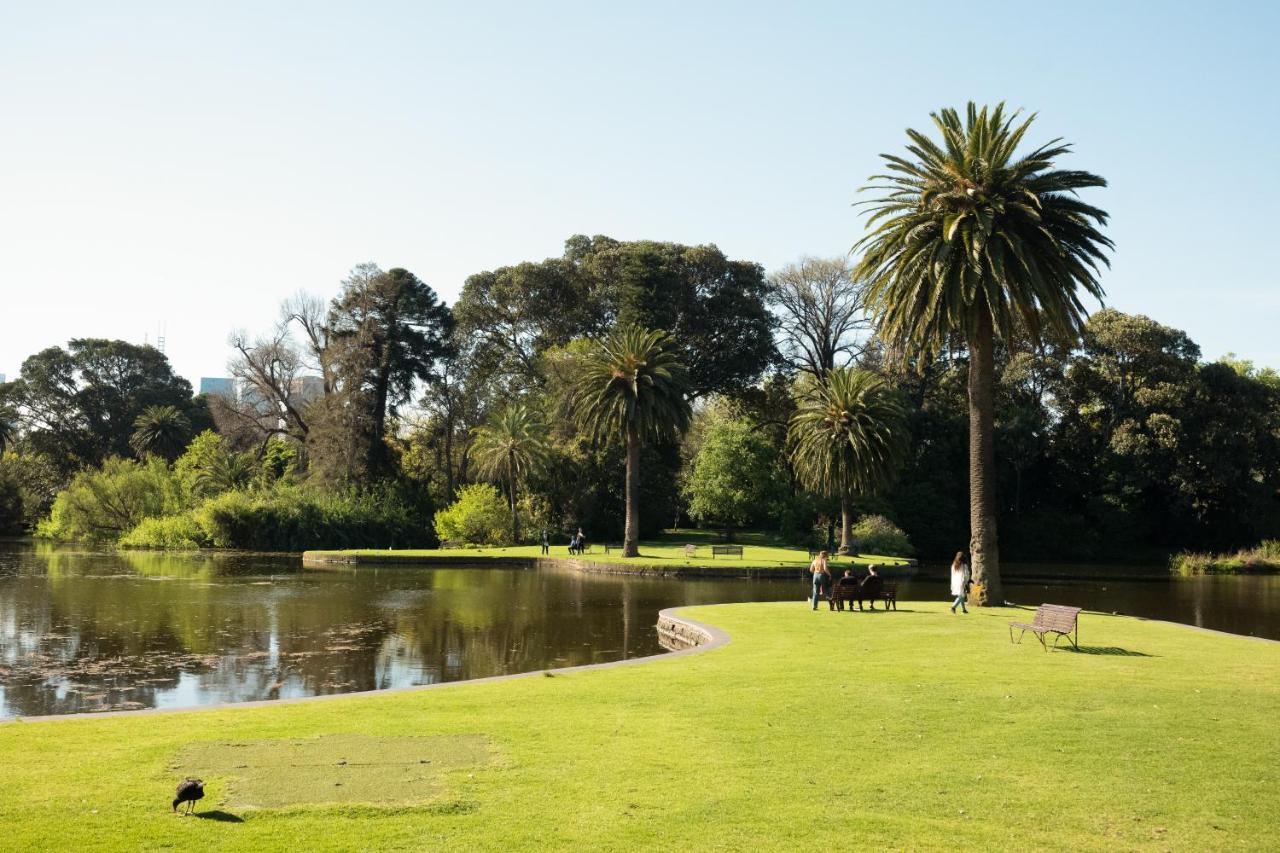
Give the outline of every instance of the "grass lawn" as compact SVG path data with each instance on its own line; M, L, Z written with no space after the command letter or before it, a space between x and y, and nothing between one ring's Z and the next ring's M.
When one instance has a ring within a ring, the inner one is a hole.
M728 631L730 643L708 652L608 669L288 705L0 725L0 848L8 850L184 849L189 850L822 850L858 848L1092 850L1280 850L1280 645L1122 617L1084 614L1081 638L1088 653L1044 653L1033 639L1011 646L1004 623L1025 611L989 610L953 617L942 604L903 603L899 613L815 613L799 602L690 608L683 613ZM208 819L174 817L168 809L176 781L188 772L204 776ZM335 792L346 778L386 806L361 805ZM253 809L255 795L285 806Z
M733 543L743 547L743 556L712 556L710 545L722 543L711 532L699 530L677 530L667 532L657 539L641 541L639 558L625 559L616 551L605 555L603 542L592 543L590 553L572 559L608 565L644 565L677 570L684 567L726 569L777 569L792 571L809 566L810 560L807 549L787 545L761 533L744 533L736 535ZM411 549L387 550L372 549L335 551L307 551L308 557L336 556L358 562L409 562L415 560L473 560L489 557L513 557L536 558L542 555L539 545L526 546L459 548L441 550ZM837 557L832 560L833 567L870 564L899 565L907 562L893 556L859 555L853 558ZM550 557L570 558L566 544L551 545ZM686 557L684 551L685 544L696 544L696 557Z

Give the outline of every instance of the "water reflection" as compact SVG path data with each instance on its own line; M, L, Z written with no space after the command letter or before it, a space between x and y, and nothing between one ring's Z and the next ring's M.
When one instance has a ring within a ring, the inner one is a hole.
M658 609L677 605L732 601L802 599L803 581L672 580L497 569L426 570L403 567L334 571L300 571L297 558L134 553L106 554L0 543L0 715L30 715L147 707L169 707L380 689L627 658L661 652L653 627ZM1188 581L1076 581L1054 578L1008 585L1008 596L1024 603L1054 602L1189 622L1232 631L1280 638L1280 577L1205 578ZM926 573L900 590L902 599L946 598L946 584Z

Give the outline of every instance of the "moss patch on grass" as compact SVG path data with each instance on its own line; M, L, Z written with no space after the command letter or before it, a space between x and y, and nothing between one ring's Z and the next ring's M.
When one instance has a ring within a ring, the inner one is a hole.
M317 737L223 742L195 742L183 748L171 771L176 778L197 777L225 792L220 797L227 808L236 809L331 804L409 805L424 802L442 793L446 771L488 763L489 749L483 736L396 737L343 734Z
M574 850L824 851L833 849L992 850L1277 850L1280 841L1280 645L1131 618L1082 613L1081 634L1086 653L1042 651L1038 643L1010 644L1006 623L1031 611L999 608L953 616L945 603L901 602L899 612L814 612L799 601L690 608L682 613L726 630L732 641L709 652L596 670L271 706L0 725L0 824L6 827L0 850L216 849L222 851L436 850ZM201 767L172 768L174 756L200 744L357 736L377 738L484 736L501 759L449 772L444 793L420 804L371 807L347 803L239 811L222 780L209 787L202 809L222 809L243 822L175 819L168 808L178 778Z

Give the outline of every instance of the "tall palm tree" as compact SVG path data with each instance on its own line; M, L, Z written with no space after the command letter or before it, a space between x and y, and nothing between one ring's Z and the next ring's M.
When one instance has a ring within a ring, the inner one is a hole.
M788 429L790 456L798 478L805 486L840 500L842 518L840 546L843 552L852 548L852 500L858 494L871 495L891 481L904 459L908 436L905 410L898 404L885 380L865 370L845 367L831 370L822 381L812 381L803 391Z
M480 476L502 482L506 487L510 506L513 542L519 544L520 534L517 507L517 493L520 479L543 465L549 453L546 427L528 407L520 403L512 403L496 413L485 425L475 428L470 454Z
M1036 338L1049 331L1071 340L1077 339L1086 315L1078 290L1101 300L1100 267L1109 263L1103 251L1114 245L1100 230L1109 216L1076 197L1077 190L1106 185L1105 179L1085 171L1055 169L1055 161L1071 149L1057 138L1021 156L1016 153L1035 115L1018 122L1016 113L1007 115L1002 104L990 110L970 103L964 120L951 108L931 115L942 141L909 129L908 157L883 154L889 174L873 176L867 188L882 193L872 201L867 233L853 249L865 252L856 272L868 282L867 302L882 338L910 353L928 357L955 333L963 336L969 349L970 491L971 554L974 581L982 583L983 599L1002 602L998 556L993 435L994 337L1010 340L1020 323Z
M190 438L190 422L180 410L171 405L150 406L140 414L133 424L135 429L130 439L130 444L139 456L154 454L171 461L181 454Z
M688 382L685 366L680 363L672 339L666 332L633 326L614 327L605 338L595 344L585 357L575 385L574 411L582 427L597 437L610 433L623 436L626 445L625 524L623 557L638 557L639 517L639 453L643 442L676 437L688 427L692 408L686 393Z

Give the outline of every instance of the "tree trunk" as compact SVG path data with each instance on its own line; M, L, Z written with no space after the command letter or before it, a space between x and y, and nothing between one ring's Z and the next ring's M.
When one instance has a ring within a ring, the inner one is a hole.
M853 511L849 494L843 494L841 498L841 533L838 554L852 554L853 544L852 530L853 522Z
M517 485L514 465L509 464L509 498L512 526L513 545L520 545L519 526L517 504Z
M972 602L979 605L1003 603L999 564L996 513L996 476L994 454L994 334L990 315L984 313L973 340L969 342L970 356L968 384L969 400L969 437L971 556L972 581L978 589Z
M638 432L633 424L627 424L627 448L625 493L626 515L623 548L623 557L639 557L638 548L639 524L639 463L640 441Z

